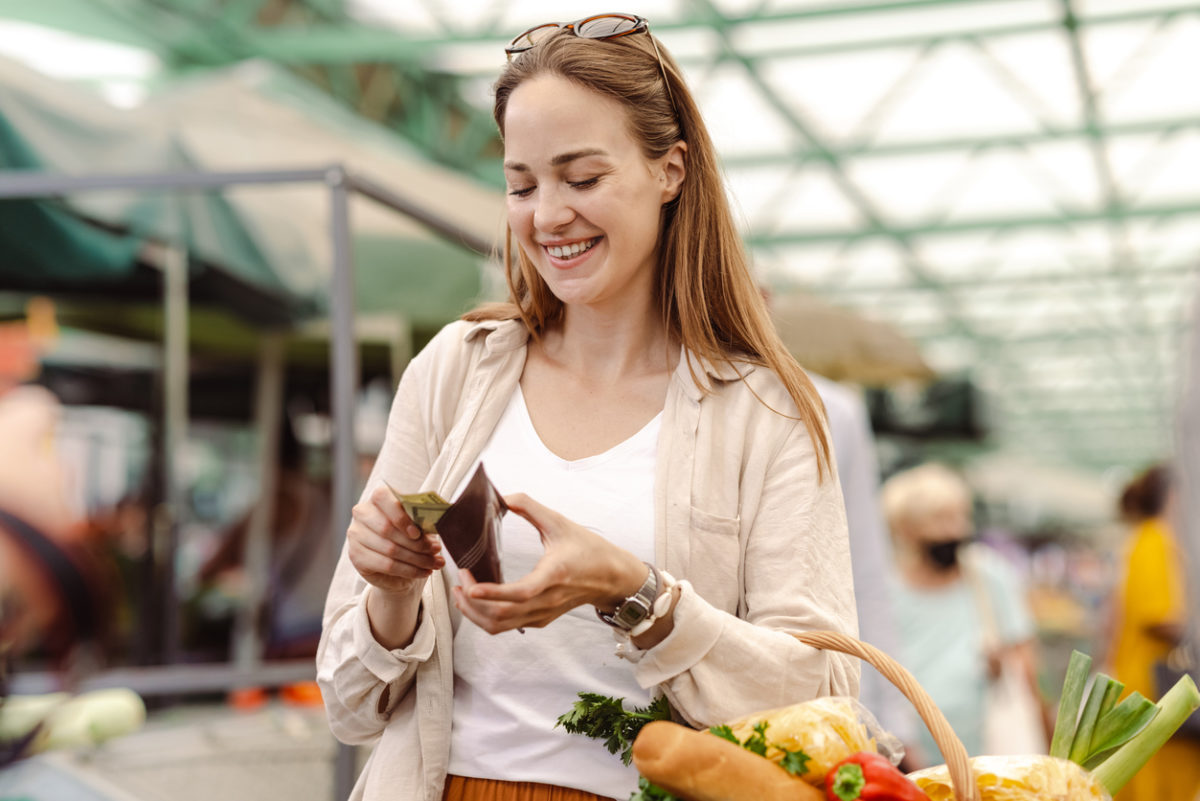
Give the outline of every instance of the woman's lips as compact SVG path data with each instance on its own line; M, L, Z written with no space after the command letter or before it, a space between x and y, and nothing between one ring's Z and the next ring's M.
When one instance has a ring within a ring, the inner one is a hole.
M573 266L585 257L599 242L602 237L597 237L590 239L571 243L567 245L543 245L543 249L550 258L551 262L564 267Z

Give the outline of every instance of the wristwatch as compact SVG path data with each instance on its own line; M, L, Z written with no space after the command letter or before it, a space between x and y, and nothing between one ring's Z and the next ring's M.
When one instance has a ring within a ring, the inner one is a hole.
M652 564L646 563L648 570L648 575L636 593L624 599L612 613L607 613L596 607L597 616L606 624L623 631L628 632L652 614L654 603L659 594L661 582L658 570Z

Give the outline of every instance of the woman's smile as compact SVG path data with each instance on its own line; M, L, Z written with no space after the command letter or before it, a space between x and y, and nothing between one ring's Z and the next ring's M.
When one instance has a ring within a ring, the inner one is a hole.
M542 249L549 257L550 263L557 268L564 269L573 267L584 261L591 252L595 245L599 243L602 237L596 237L564 244L543 244Z

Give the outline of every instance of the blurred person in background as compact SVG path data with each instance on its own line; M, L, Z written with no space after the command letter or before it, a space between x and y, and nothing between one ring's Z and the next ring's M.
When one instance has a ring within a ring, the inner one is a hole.
M278 465L272 511L264 622L264 657L271 659L314 657L320 634L323 603L335 565L334 553L329 544L332 503L328 466L327 443L308 447L297 437L291 415L283 414L279 432ZM246 583L254 578L246 574L243 563L247 536L254 513L252 508L223 532L213 552L200 568L197 576L203 590L224 593L239 599L247 593Z
M893 609L891 573L894 567L894 557L880 498L880 471L867 407L859 393L852 388L811 372L810 376L825 406L841 486L846 508L860 639L891 655L899 654L900 638ZM922 724L909 700L874 668L863 664L859 699L876 717L882 726L904 742L911 742Z
M71 501L72 474L57 450L57 429L61 409L58 399L43 387L22 383L38 375L38 346L24 322L0 324L0 729L16 732L13 740L0 743L0 766L24 755L34 741L32 726L18 725L7 719L8 678L14 662L21 657L37 657L62 672L69 685L73 668L97 655L83 652L82 646L92 646L106 627L114 581L83 516Z
M26 382L36 377L39 371L37 326L20 321L0 324L0 611L0 645L11 655L40 648L55 658L65 657L76 640L92 636L98 623L94 605L97 588L84 569L88 530L83 514L72 501L72 474L57 450L57 429L62 409L56 396L47 389Z
M845 513L818 394L778 337L750 273L706 126L677 66L640 18L607 13L570 24L540 26L514 39L496 90L494 114L504 141L510 237L503 242L511 302L478 309L447 327L410 363L397 389L383 449L353 518L327 603L317 672L334 734L346 742L376 744L352 797L369 801L628 798L638 778L600 743L555 726L584 691L621 698L638 707L664 695L678 716L699 727L823 695L857 695L858 660L799 644L791 632L827 628L853 635L857 630ZM513 513L504 517L501 556L510 583L476 583L467 571L448 571L439 541L416 528L384 484L456 498L481 459L501 492Z
M973 542L972 493L963 478L942 464L928 463L894 474L883 484L882 497L885 516L893 538L896 558L895 610L901 642L899 658L931 696L971 756L1003 750L1044 753L1050 728L1048 711L1038 689L1035 630L1017 575L1004 559L987 546ZM1033 721L1025 720L1028 731L1011 733L1021 740L1010 744L987 740L986 693L1006 662L1020 676L1033 708ZM909 749L909 762L914 768L943 762L932 736L922 727Z
M1120 517L1131 529L1121 557L1121 573L1114 598L1112 643L1109 652L1110 670L1114 678L1124 683L1126 692L1136 691L1150 699L1158 699L1167 688L1157 686L1154 668L1182 641L1188 621L1187 594L1184 565L1185 559L1169 523L1174 505L1173 478L1169 466L1160 463L1144 470L1124 487L1118 503ZM1192 801L1200 791L1200 743L1176 735L1150 761L1117 795L1118 801Z

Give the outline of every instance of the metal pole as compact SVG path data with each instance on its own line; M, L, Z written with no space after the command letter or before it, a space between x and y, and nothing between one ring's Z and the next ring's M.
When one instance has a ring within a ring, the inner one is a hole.
M243 548L243 563L247 578L246 597L235 618L233 645L234 664L239 671L250 673L261 666L264 648L262 625L264 606L270 574L271 535L275 521L275 505L280 466L278 457L283 401L285 336L276 332L263 334L260 342L255 394L255 424L259 434L257 454L259 477L259 498L249 517Z
M348 176L342 168L334 168L326 173L325 179L330 191L331 235L333 262L331 281L331 348L330 355L331 407L333 419L333 502L331 518L330 545L339 556L353 505L357 478L354 427L354 410L358 380L358 364L354 322L355 309L352 243L350 233ZM349 797L355 781L355 748L339 743L334 766L334 801L343 801Z
M163 633L164 663L178 663L181 649L180 634L180 606L177 594L175 561L178 553L178 537L185 510L187 493L182 484L182 454L187 441L188 409L189 353L188 347L189 315L187 251L181 243L174 242L166 249L163 260L164 348L163 370L164 392L164 445L163 474L165 505L157 532L162 548L156 550L161 559L160 569L163 610Z

